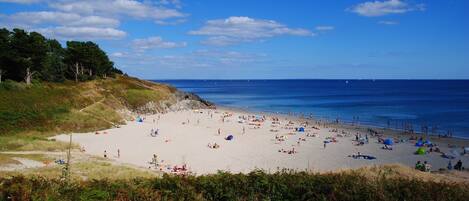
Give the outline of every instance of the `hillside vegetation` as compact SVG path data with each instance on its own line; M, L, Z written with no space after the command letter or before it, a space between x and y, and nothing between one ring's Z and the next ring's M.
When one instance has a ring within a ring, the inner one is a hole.
M0 84L0 137L7 138L14 135L17 141L19 137L28 138L37 138L52 133L86 132L109 128L124 123L125 119L130 119L138 113L156 113L171 110L209 107L210 103L204 101L194 95L181 92L170 86L118 75L114 78L100 79L77 83L70 81L62 83L42 82L37 82L28 86L24 83L9 81ZM9 145L5 145L6 139L0 145L0 149L13 149Z
M304 172L281 172L269 174L259 171L255 171L248 174L234 174L221 172L217 174L201 176L189 176L185 177L166 175L160 178L125 180L97 180L66 183L60 180L37 178L14 177L0 180L0 199L25 200L155 200L301 200L377 200L385 201L390 200L450 200L454 201L465 200L469 197L469 186L465 183L452 183L443 181L439 182L423 180L418 177L404 178L396 175L396 171L391 169L391 173L386 173L387 167L375 168L382 172L371 177L361 170L347 172L320 174L315 174Z

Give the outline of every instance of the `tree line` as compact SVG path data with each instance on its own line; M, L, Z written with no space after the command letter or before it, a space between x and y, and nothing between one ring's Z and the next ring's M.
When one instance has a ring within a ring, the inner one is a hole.
M104 51L96 44L90 41L86 42L78 41L67 41L65 49L56 39L48 39L39 33L35 32L27 32L21 29L14 29L11 31L2 27L0 30L0 81L5 80L23 81L30 85L32 79L53 82L62 82L66 80L73 80L77 82L95 79L99 77L105 78L114 74L122 74L122 71L114 67L114 63L110 60Z

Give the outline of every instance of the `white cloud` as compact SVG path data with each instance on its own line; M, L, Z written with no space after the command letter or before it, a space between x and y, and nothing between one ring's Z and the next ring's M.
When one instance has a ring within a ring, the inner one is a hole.
M314 28L318 31L330 31L335 29L335 27L333 26L318 26Z
M65 26L75 26L98 27L115 27L119 26L119 21L115 19L97 16L81 16L77 14L71 13L60 12L46 11L41 11L39 12L22 12L16 13L6 17L9 22L14 25L23 26L29 27L28 26L44 24L55 24Z
M24 4L28 4L37 3L41 1L42 0L0 0L0 2L13 3Z
M272 20L254 19L247 17L230 17L226 19L209 20L203 27L198 30L190 31L188 34L208 36L210 37L202 43L213 45L228 45L243 42L251 42L282 35L307 36L312 36L315 34L310 31L305 29L295 29L291 28Z
M117 39L125 37L126 33L123 31L112 28L108 28L86 27L75 27L59 26L61 27L43 28L33 29L33 30L41 33L49 37L62 39L73 40L79 40L87 39L85 40L98 39Z
M127 66L139 66L146 65L157 66L167 68L187 68L200 67L217 68L221 66L230 67L239 67L247 64L258 63L256 64L264 63L268 61L267 55L263 54L233 51L211 50L197 50L186 54L157 56L144 53L135 52L131 53L123 52L116 52L110 55L114 58L123 62Z
M157 36L153 36L155 37L151 37L142 39L135 39L132 44L133 48L141 52L151 49L158 48L171 48L184 47L187 45L186 42L180 42L180 43L168 41L164 41L161 37Z
M387 0L383 1L371 1L358 4L349 9L350 11L358 14L362 16L372 17L381 16L392 14L400 14L412 11L422 11L426 8L424 4L409 4L404 1L400 0Z
M389 25L396 25L400 23L396 21L390 21L382 20L384 21L379 21L378 24Z
M71 12L89 15L119 16L124 16L137 18L144 19L163 20L164 19L185 17L187 14L182 13L177 9L170 8L149 3L144 3L134 0L83 0L79 1L73 0L70 0L61 2L51 3L50 6L56 9L66 12Z

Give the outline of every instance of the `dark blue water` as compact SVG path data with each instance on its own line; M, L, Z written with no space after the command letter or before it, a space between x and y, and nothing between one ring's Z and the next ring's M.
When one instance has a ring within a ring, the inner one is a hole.
M361 124L395 128L402 128L404 123L412 124L413 129L417 131L421 130L422 126L427 126L432 131L443 134L451 131L454 136L469 138L469 80L354 80L348 81L340 80L211 80L158 80L158 82L168 83L182 90L196 93L203 98L219 105L250 109L256 111L279 112L285 113L289 112L311 114L317 118L334 119L338 118L345 121L351 121L358 116Z

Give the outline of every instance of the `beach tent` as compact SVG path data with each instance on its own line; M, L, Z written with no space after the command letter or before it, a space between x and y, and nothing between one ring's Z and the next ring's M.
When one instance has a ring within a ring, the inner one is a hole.
M388 138L384 140L384 144L387 145L393 145L394 142L393 141L391 138Z
M304 127L300 127L298 130L298 132L305 132L305 131Z
M415 146L420 147L424 146L423 145L423 142L422 141L418 141L415 145Z
M420 147L416 150L416 154L420 155L424 155L426 152L425 148L421 147Z
M233 140L234 136L233 138L233 135L229 135L224 139L229 140Z

